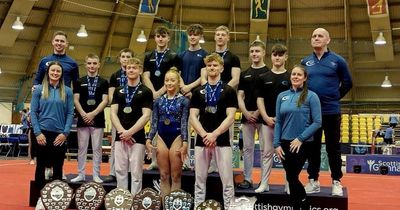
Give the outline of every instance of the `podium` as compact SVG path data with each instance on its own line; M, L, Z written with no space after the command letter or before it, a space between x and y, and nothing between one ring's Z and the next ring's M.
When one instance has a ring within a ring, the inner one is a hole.
M254 188L244 190L235 188L235 195L236 197L244 195L249 197L256 196L257 198L255 209L289 209L290 203L289 196L284 191L284 185L270 185L270 192L256 193L254 191L258 186L254 185ZM344 195L341 197L335 196L331 196L331 187L321 187L321 193L312 194L308 196L311 205L310 209L315 210L329 209L336 210L348 210L348 198L347 189L343 187ZM214 199L223 204L222 189L222 184L218 173L210 173L207 179L207 186L206 199ZM156 189L159 184L160 175L158 170L144 170L143 173L142 189L149 187ZM182 184L181 186L184 191L191 193L194 198L194 189L195 175L194 171L182 171ZM30 181L30 195L29 206L34 207L40 195L39 189L36 188L34 181ZM75 174L68 174L66 183L75 191L83 182L73 183L69 181L77 175ZM116 187L118 183L115 182L111 183L104 183L102 184L107 193ZM74 201L70 204L70 208L76 208ZM92 176L86 176L86 180L92 180ZM241 173L234 171L234 177ZM105 209L104 206L100 209Z

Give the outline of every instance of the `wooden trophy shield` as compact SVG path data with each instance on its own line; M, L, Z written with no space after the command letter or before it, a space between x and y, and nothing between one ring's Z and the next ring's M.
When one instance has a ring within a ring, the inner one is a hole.
M252 197L240 196L242 197L236 197L230 204L229 209L232 210L250 210L254 209L255 204L257 200L256 196Z
M200 204L196 209L197 210L222 210L223 208L219 202L217 201L212 199L208 199L201 203Z
M83 184L76 190L75 199L76 206L78 210L96 210L100 208L103 201L106 195L106 191L104 190L103 186L95 182L89 182Z
M128 190L121 188L118 188L114 189L107 194L105 198L105 205L106 209L111 209L126 210L130 210L132 206L133 200L133 196Z
M192 195L180 189L177 190L175 190L169 194L165 196L164 203L164 210L190 210L193 203L193 200Z
M154 189L150 188L146 188L144 189L135 195L133 203L133 209L138 210L157 210L161 209L161 198L160 196Z
M69 206L73 198L73 191L71 187L66 183L59 180L55 180L51 182L46 184L41 191L41 196L42 202L46 210L66 210Z

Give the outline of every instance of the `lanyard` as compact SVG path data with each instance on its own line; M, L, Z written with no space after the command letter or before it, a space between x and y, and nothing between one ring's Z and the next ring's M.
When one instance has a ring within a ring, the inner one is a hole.
M226 49L222 52L216 52L224 59L225 56L228 51L228 49Z
M177 97L177 95L176 95L172 98L174 99L168 100L168 96L166 94L165 96L165 100L163 105L165 106L164 108L166 113L169 114L170 114L170 112L175 104Z
M120 81L120 86L126 86L127 78L125 71L124 72L121 68L120 73L120 79L119 83Z
M96 75L93 81L93 82L92 84L89 76L87 76L88 90L88 96L91 100L92 99L95 97L96 88L97 88L98 79L98 75Z
M218 82L214 89L209 84L209 83L206 84L206 88L205 101L208 106L215 106L217 104L217 100L219 99L221 91L222 82L220 81L218 81Z
M160 70L161 64L166 54L169 49L168 47L166 50L161 53L158 53L156 49L155 52L155 58L156 66L156 70ZM161 56L159 59L158 54L161 54Z
M125 85L124 87L125 97L126 107L130 107L132 100L135 95L135 93L136 93L138 89L141 84L139 81L139 83L135 88L134 86L134 90L133 90L131 95L129 92L129 90L128 85Z

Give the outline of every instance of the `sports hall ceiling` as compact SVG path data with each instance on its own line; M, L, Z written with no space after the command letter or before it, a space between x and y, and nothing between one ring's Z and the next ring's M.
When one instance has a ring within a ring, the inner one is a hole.
M228 25L232 32L229 48L241 58L243 69L248 67L248 45L258 34L266 43L269 50L274 43L283 43L289 47L289 60L285 66L289 69L312 51L310 44L310 37L313 30L318 27L324 27L329 31L332 39L330 49L342 55L349 62L354 82L353 90L342 100L346 103L357 104L373 103L377 104L390 103L397 105L400 101L400 0L368 0L378 2L387 2L389 15L385 18L369 18L366 0L270 0L269 20L261 26L251 22L250 15L251 0L160 0L158 10L155 16L137 16L140 0L0 0L0 67L2 72L0 76L0 101L18 104L29 101L32 77L36 71L39 60L44 56L52 53L51 38L54 31L61 30L67 32L70 48L66 52L80 63L81 77L85 72L82 59L89 53L97 53L102 60L101 75L107 78L117 69L116 56L121 48L131 47L138 56L142 58L144 50L152 50L155 46L153 39L149 32L160 24L170 27L175 33L171 41L172 48L179 49L184 47L179 40L178 32L183 30L191 23L201 23L205 28L205 44L201 45L209 52L213 51L213 30L220 25ZM19 15L26 29L20 31L12 30L11 25ZM373 42L381 30L388 43L383 46L375 46ZM76 34L81 24L85 24L89 37L79 38ZM142 29L149 39L145 44L136 42L136 38ZM388 88L379 87L387 74L394 87ZM266 60L270 66L269 51L268 49Z

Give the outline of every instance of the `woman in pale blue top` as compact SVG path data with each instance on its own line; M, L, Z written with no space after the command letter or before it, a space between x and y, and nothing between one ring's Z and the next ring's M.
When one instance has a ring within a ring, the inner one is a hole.
M313 135L321 126L322 119L320 102L318 96L313 92L307 89L307 73L303 66L295 66L292 70L290 78L292 86L290 89L279 94L277 98L276 111L276 119L274 131L274 146L276 154L281 160L287 175L286 177L289 184L290 194L290 198L294 210L305 209L309 209L309 205L307 201L305 189L299 179L299 175L306 160L305 150L306 142L313 141Z
M41 85L38 86L33 92L31 103L31 120L35 136L38 144L37 149L37 164L35 174L35 184L40 189L44 187L45 183L45 166L53 166L53 179L62 180L62 171L66 149L65 142L70 131L73 119L74 110L73 101L73 94L71 88L64 85L63 74L63 69L61 65L58 61L53 61L48 64L48 66L45 77Z

